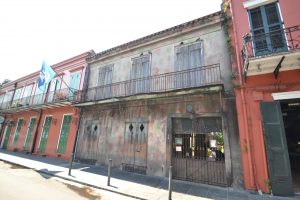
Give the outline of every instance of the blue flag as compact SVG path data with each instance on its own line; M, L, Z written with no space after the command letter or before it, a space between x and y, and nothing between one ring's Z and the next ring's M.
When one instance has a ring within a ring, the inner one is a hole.
M56 73L54 71L47 62L43 61L42 68L39 75L38 82L38 87L41 91L45 91L49 82L53 79Z

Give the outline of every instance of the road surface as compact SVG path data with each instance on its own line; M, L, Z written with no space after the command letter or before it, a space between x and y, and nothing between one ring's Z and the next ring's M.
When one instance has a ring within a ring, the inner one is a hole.
M128 197L114 193L89 187L61 179L52 177L47 175L41 174L35 171L6 163L0 161L0 200L24 200L28 199L33 200L68 200L66 199L79 200L87 199L94 200L128 200L133 199Z

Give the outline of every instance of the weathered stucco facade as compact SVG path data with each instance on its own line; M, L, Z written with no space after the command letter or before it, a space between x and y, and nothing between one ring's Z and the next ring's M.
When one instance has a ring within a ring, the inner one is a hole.
M110 157L113 161L113 166L123 170L157 176L167 176L169 166L173 165L175 178L211 184L239 187L242 183L239 142L236 123L235 100L232 94L230 62L226 41L226 36L222 27L222 13L215 13L128 43L97 54L88 59L89 64L86 75L87 79L86 89L82 91L81 100L77 105L81 110L79 133L77 144L76 159L81 161L95 164L106 165ZM187 175L182 176L181 162L187 162ZM211 143L220 132L222 141L216 145ZM212 171L208 168L214 168L217 175L212 176ZM207 171L201 171L205 163Z

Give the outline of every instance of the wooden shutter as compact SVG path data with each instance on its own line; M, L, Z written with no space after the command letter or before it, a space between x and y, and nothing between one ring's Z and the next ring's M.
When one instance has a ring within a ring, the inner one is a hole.
M149 92L150 86L150 80L146 77L150 77L151 72L150 67L150 55L146 55L135 58L134 58L132 62L131 75L131 94L145 93Z
M268 163L269 171L269 175L271 183L272 191L274 195L293 195L293 189L290 164L287 145L285 131L282 116L281 110L279 102L262 102L260 105L262 116L264 133L265 143L267 154Z

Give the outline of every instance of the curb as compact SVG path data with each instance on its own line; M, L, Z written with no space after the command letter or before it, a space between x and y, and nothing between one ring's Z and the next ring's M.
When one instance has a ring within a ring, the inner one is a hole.
M124 196L141 200L147 200L147 199L139 197L133 195L120 192L113 190L108 189L103 187L98 186L83 182L62 176L50 173L51 172L46 172L42 170L38 170L34 168L29 167L24 165L18 164L20 163L15 163L11 161L4 160L0 158L0 162L1 161L11 164L36 171L36 172L45 174L49 176L55 177L69 181L77 183L94 188L111 192Z

